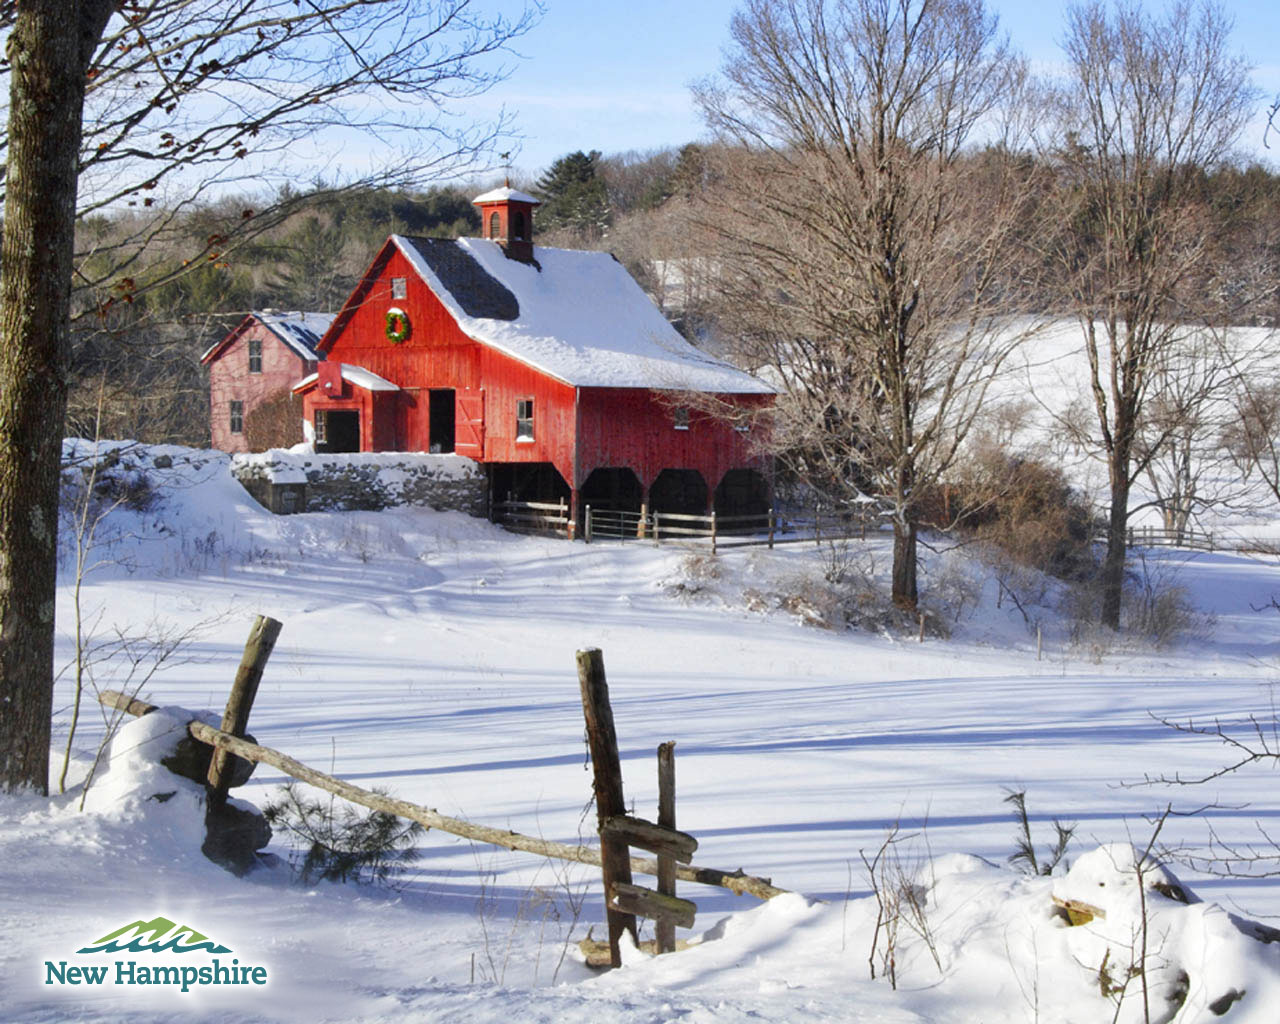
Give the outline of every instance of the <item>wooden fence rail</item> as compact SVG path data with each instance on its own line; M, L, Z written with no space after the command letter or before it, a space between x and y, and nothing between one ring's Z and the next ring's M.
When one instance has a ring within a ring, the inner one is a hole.
M588 544L597 539L650 540L659 546L663 543L709 544L714 553L721 548L765 546L771 548L782 544L831 542L865 538L885 525L886 516L878 507L851 514L818 514L810 517L781 515L771 508L766 513L725 516L717 513L701 514L650 511L643 505L639 511L597 508L587 503L582 510L581 536ZM495 521L521 533L530 530L559 533L571 538L577 535L566 504L506 501L494 504Z
M596 848L560 843L450 817L424 807L369 791L305 765L279 751L239 738L196 719L186 725L190 737L220 751L224 750L250 761L268 764L288 775L354 803L420 823L424 826L488 844L550 858L598 866L602 864L600 851ZM718 869L677 864L676 873L679 879L719 887L767 900L788 891L772 885L771 880ZM139 717L157 710L156 706L112 690L100 692L98 700L105 705ZM630 861L631 870L656 876L660 867L655 859L632 857Z

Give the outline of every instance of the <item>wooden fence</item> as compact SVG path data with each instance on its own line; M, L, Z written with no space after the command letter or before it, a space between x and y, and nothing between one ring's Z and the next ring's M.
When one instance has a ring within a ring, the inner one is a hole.
M1280 537L1235 537L1190 529L1178 530L1149 526L1129 526L1127 530L1127 546L1131 548L1154 547L1167 547L1212 552L1227 552L1247 554L1280 554ZM1094 539L1096 543L1106 544L1106 534L1099 534Z
M507 500L493 503L493 519L514 532L559 534L571 538L573 534L569 506L565 503L520 502Z
M434 810L362 788L308 766L280 752L244 738L258 684L282 624L260 615L256 620L219 729L197 719L185 724L190 738L212 749L206 784L207 806L205 852L212 857L219 831L231 828L219 810L232 783L229 768L231 754L250 762L269 764L291 777L368 808L411 820L430 828L488 844L550 858L602 867L610 937L607 945L584 940L584 951L595 965L621 965L618 942L624 930L635 937L635 914L651 917L658 923L656 951L669 952L675 948L674 926L692 927L695 904L675 896L675 879L716 886L765 900L786 892L765 878L689 864L698 842L675 828L673 742L665 743L658 750L659 796L657 824L627 814L622 788L618 749L601 652L593 648L577 652L579 679L594 771L600 846L556 842L440 814ZM157 711L157 707L128 694L107 690L97 696L103 705L137 716ZM659 880L656 891L632 884L631 872L653 875ZM656 859L629 856L631 845L656 853Z
M674 543L709 547L712 553L729 548L814 543L866 538L889 525L888 513L875 504L854 512L804 514L780 513L771 508L764 514L731 516L652 512L643 506L639 512L585 506L583 510L582 539L588 543L601 540L645 540L655 544ZM1161 547L1254 554L1280 554L1280 538L1240 538L1191 529L1176 530L1146 525L1127 527L1128 548ZM494 504L495 521L516 532L551 534L571 539L579 535L566 502L550 503L505 501ZM1105 532L1093 537L1094 543L1106 544Z
M596 508L589 504L583 507L581 538L588 543L600 540L646 540L655 544L678 543L710 547L713 553L723 548L763 546L770 548L783 544L814 543L847 539L864 539L887 523L887 515L875 505L855 512L790 515L771 508L762 514L726 516L715 513L693 514L650 511L644 506L638 511ZM567 504L505 501L494 504L495 521L516 532L552 533L572 538L577 534Z

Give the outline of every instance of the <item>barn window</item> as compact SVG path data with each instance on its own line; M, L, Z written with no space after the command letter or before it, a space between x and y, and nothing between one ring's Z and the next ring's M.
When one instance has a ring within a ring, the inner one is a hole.
M244 412L242 400L231 400L229 403L229 424L231 433L238 434L243 432L243 420Z
M512 211L511 216L512 227L511 232L512 237L521 241L526 238L524 213L517 211Z
M314 414L314 444L318 446L327 442L327 413L323 410L316 410Z
M405 299L407 296L407 285L405 277L393 277L391 280L391 291L393 299Z
M534 441L534 423L533 398L517 400L517 412L516 437L517 441Z
M673 411L673 421L674 429L679 430L688 430L690 426L690 419L688 407L675 407Z
M250 339L248 342L248 369L250 373L261 373L263 368L262 363L262 343L260 339Z
M501 238L500 227L500 214L495 211L490 215L489 224L489 237L493 239Z

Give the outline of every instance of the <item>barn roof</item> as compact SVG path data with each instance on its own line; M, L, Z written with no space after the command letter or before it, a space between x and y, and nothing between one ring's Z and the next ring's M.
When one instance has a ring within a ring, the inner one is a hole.
M497 243L480 239L440 240L393 235L392 240L467 335L573 386L631 388L738 394L772 394L774 389L746 373L695 348L672 327L623 266L609 253L537 247L537 266L508 258Z
M368 391L397 391L401 390L399 386L362 367L344 363L339 365L341 378L356 386ZM312 373L293 385L291 390L296 393L306 389L320 378L318 373Z
M332 313L309 312L299 311L289 312L262 311L252 314L296 353L309 361L324 360L323 354L318 352L316 347L335 317Z
M274 310L251 311L230 333L206 350L201 356L201 361L206 362L222 348L241 334L252 322L257 321L268 329L298 356L308 361L322 361L325 357L316 347L334 319L335 314L303 311L282 312Z
M541 201L532 195L516 190L508 186L504 186L484 193L471 200L474 205L508 201L514 201L540 205Z

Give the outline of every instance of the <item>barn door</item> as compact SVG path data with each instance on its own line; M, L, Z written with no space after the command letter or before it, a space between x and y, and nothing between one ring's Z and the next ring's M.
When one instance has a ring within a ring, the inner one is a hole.
M484 452L484 402L483 389L465 389L456 392L455 444L455 453L479 460L483 460Z

